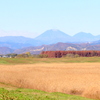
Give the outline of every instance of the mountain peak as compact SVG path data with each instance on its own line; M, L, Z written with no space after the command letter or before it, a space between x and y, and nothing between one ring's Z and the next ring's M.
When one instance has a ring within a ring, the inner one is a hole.
M48 30L41 34L47 33L47 32L51 34L53 33L54 34L59 32L60 33L67 34L57 29L51 29L49 30Z
M67 42L69 38L70 41L70 37L72 37L67 34L59 30L55 29L51 29L49 30L48 30L43 33L34 39L40 41L44 41L44 44L50 44L60 42Z
M35 38L39 38L40 36L45 37L50 37L48 38L53 37L55 37L53 36L57 37L61 36L59 37L64 36L69 36L69 35L57 29L51 29L49 30L48 30L43 33L37 37Z
M89 37L89 38L94 36L90 33L80 32L76 34L72 37L80 37L78 38L82 37L80 38L85 37Z
M74 40L74 41L81 42L90 42L94 40L95 39L95 35L94 37L91 33L80 32L78 33L73 36Z
M60 31L57 29L51 29L51 31Z

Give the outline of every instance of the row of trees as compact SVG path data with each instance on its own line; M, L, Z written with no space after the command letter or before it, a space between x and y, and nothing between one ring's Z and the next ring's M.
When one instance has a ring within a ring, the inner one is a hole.
M90 50L92 51L44 51L40 53L43 55L44 55L44 54L48 56L50 58L60 58L69 54L71 54L76 55L76 54L82 57L89 57L96 56L100 56L100 51L94 51Z
M100 51L42 51L44 52L40 52L42 53L38 55L33 55L29 52L28 52L21 54L9 54L5 55L8 57L15 58L13 57L22 58L32 57L35 58L48 58L46 57L51 58L59 58L67 56L68 57L80 57L78 56L83 57L89 57L96 56L100 56Z
M1 55L1 57L10 58L29 58L27 57L36 58L47 58L48 56L44 54L36 54L34 55L29 52L25 52L27 53L20 54L10 53L12 54Z

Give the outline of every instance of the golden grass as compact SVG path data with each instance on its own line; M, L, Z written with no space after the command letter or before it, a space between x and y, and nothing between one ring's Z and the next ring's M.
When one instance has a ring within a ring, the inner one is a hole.
M18 87L24 88L28 88L41 90L51 92L61 92L69 94L73 94L80 95L87 97L96 99L100 99L100 63L58 63L60 64L55 63L45 64L47 63L43 63L39 64L35 64L17 65L0 65L0 82L11 84Z

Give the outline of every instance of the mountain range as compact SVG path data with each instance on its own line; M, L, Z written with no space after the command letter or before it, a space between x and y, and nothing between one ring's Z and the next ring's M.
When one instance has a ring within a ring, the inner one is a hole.
M71 36L59 30L54 30L50 29L52 30L48 30L43 33L35 38L29 38L21 36L10 36L0 37L0 54L15 53L19 53L30 52L34 54L37 54L41 52L41 51L54 50L100 50L100 35L96 36L95 36L90 33L80 32L76 34L73 36Z
M0 54L6 54L15 53L20 54L24 53L29 52L32 54L39 54L43 51L65 51L72 50L73 52L73 50L77 51L82 50L80 51L85 50L100 50L100 44L95 44L85 43L81 43L75 44L77 43L73 44L75 43L65 43L59 42L59 43L47 45L37 46L34 47L34 46L22 48L23 49L14 49L16 50L6 47L0 47Z

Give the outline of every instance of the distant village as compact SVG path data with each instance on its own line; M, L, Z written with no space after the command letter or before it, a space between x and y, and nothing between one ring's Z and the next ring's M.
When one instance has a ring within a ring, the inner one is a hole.
M7 54L3 55L5 54L0 54L0 58L22 58L20 57L25 58L30 57L41 58L48 57L46 55L38 54L32 54L29 52L24 52L26 53L18 54L13 53L9 54Z
M31 56L31 53L30 52L26 52L22 54L10 53L12 54L7 54L3 55L5 54L0 54L0 58L12 58L21 57L25 57L23 58Z
M7 55L0 54L0 58L14 58L19 54L5 54Z

